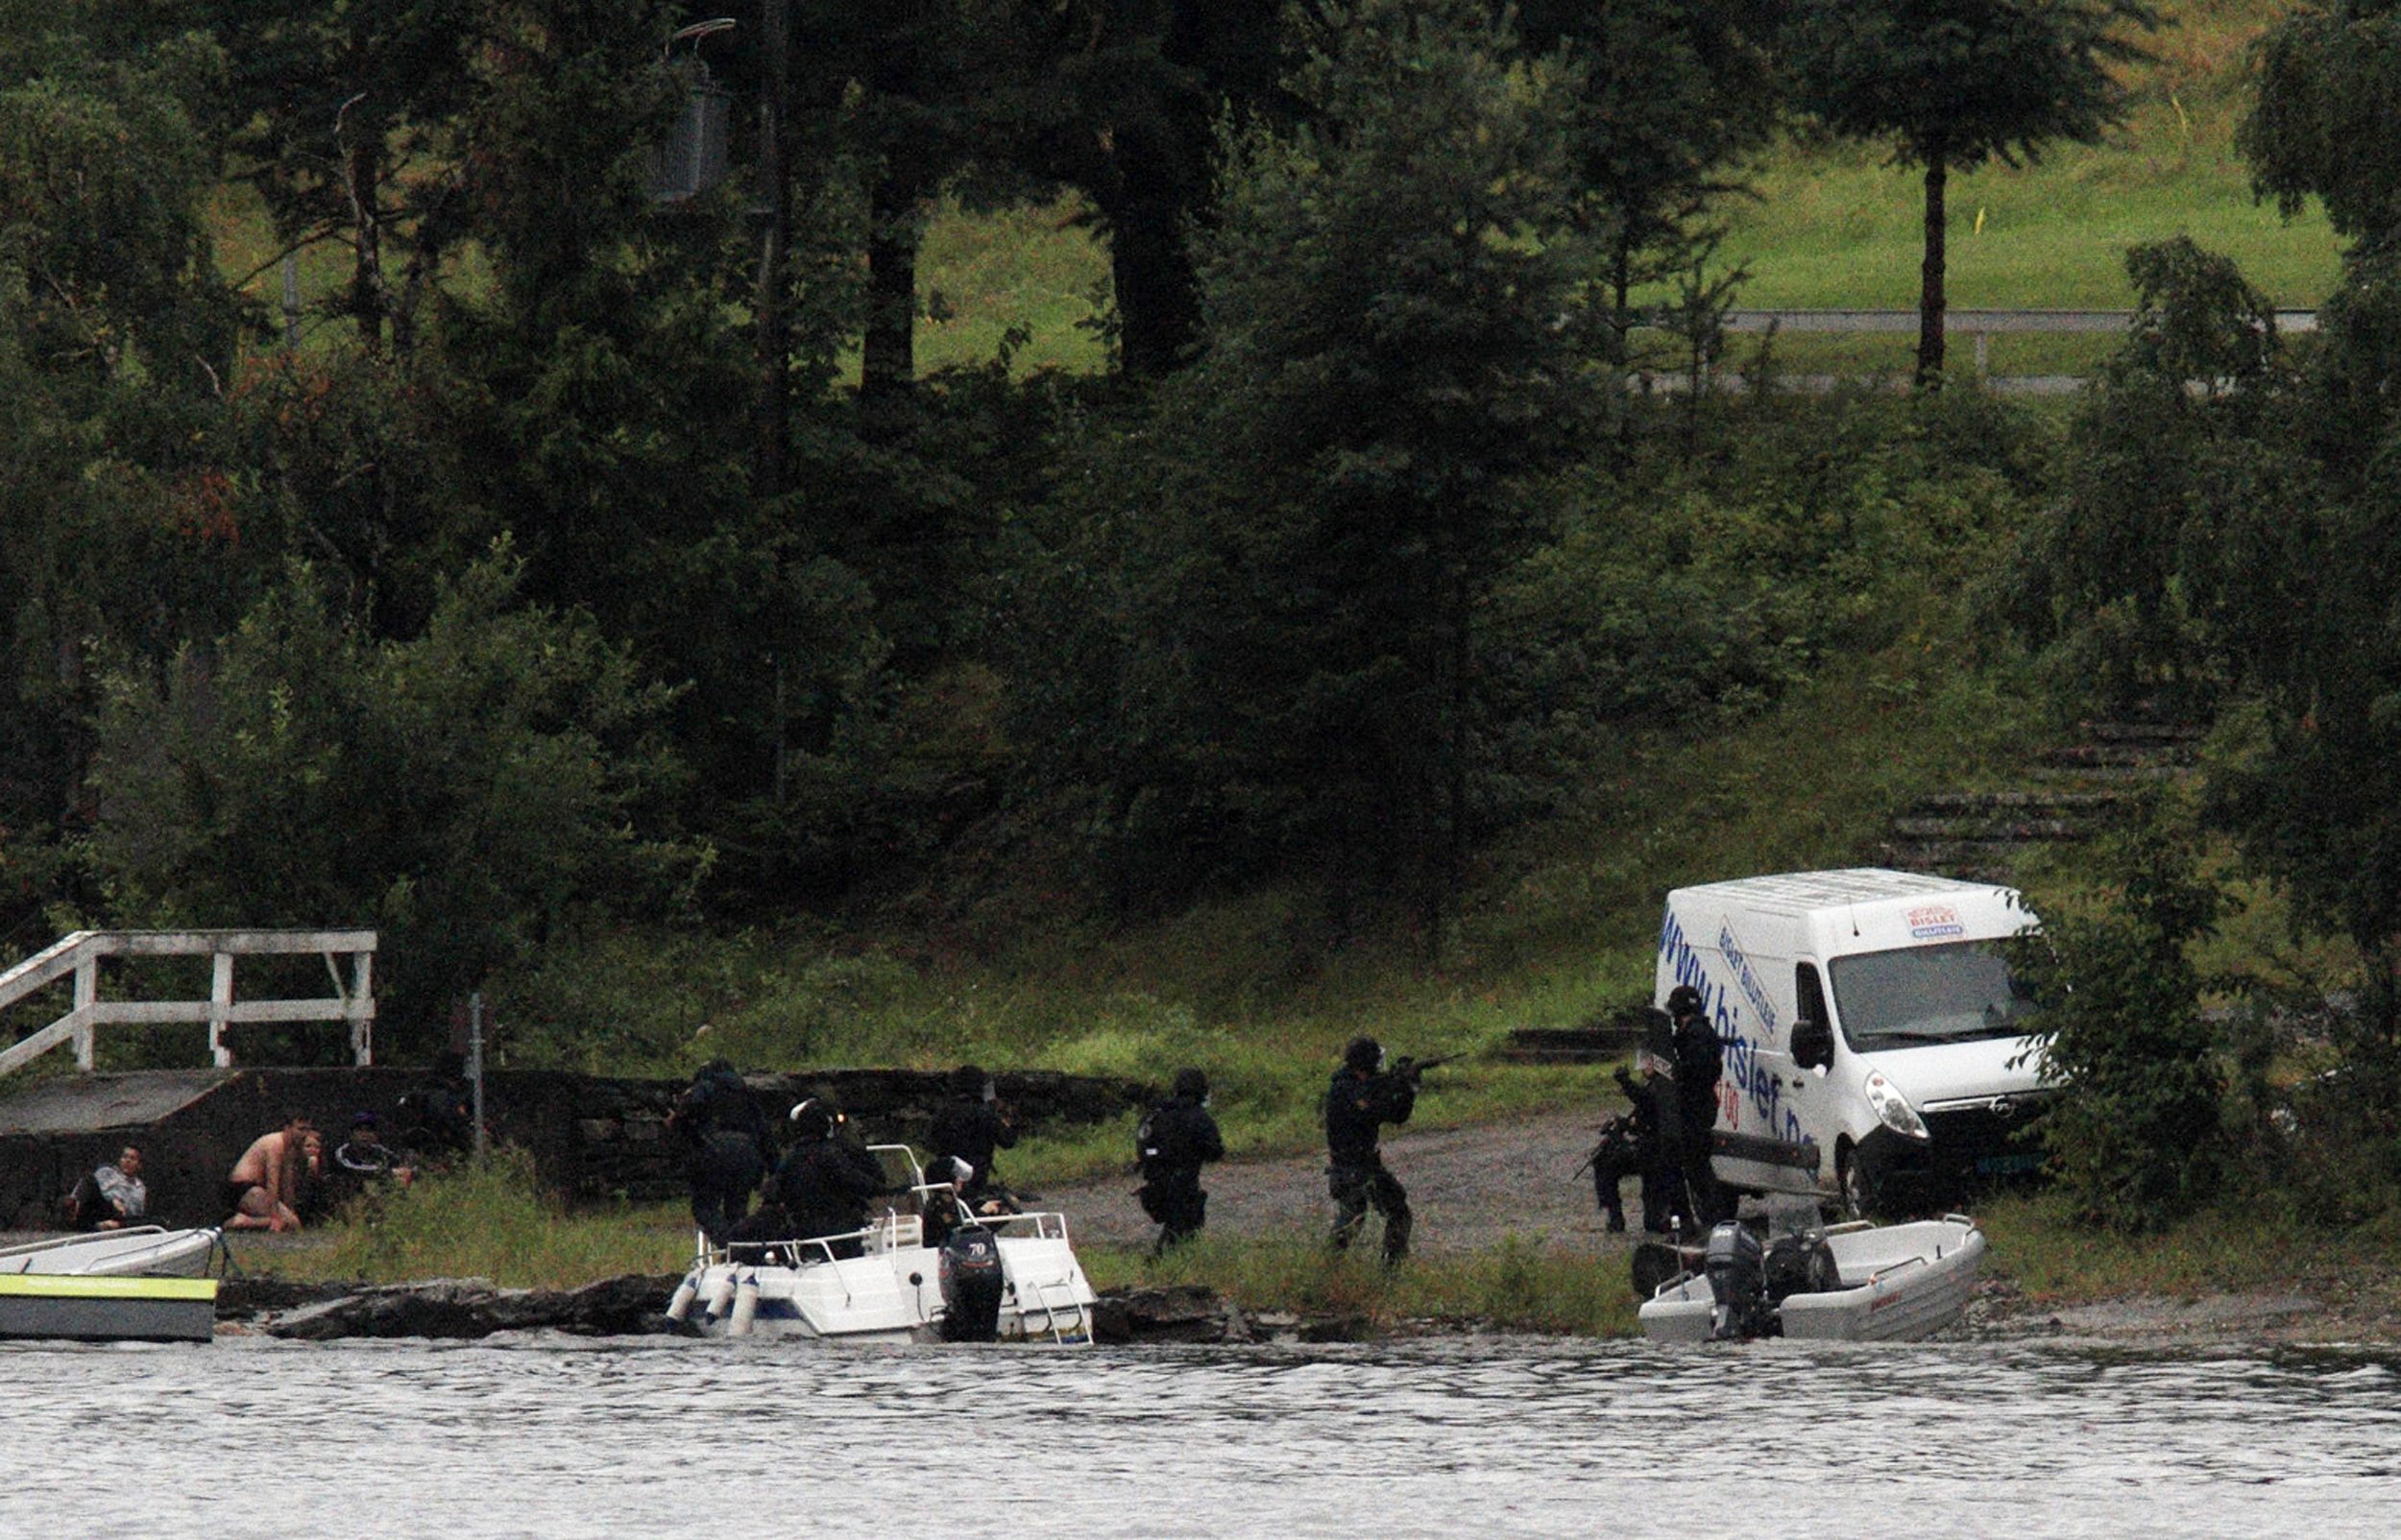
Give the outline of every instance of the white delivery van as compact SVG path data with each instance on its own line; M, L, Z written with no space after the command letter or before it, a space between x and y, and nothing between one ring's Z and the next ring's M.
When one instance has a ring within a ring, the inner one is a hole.
M1656 1004L1680 983L1695 987L1725 1048L1714 1147L1717 1175L1739 1191L1813 1193L1837 1200L1855 1217L1907 1205L1943 1202L1977 1180L2035 1167L2040 1153L2025 1136L2048 1096L2039 1077L2036 1004L2008 965L2011 939L2033 932L2036 921L2013 889L1877 868L1760 877L1674 890L1666 899L1656 971Z

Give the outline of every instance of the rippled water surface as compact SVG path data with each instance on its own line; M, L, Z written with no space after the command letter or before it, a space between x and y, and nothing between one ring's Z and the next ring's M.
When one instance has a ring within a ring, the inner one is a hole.
M242 1338L190 1346L0 1346L0 1535L440 1537L815 1534L1079 1536L1695 1536L1734 1521L1747 1536L2376 1536L2401 1530L2401 1360L2387 1352L2179 1355L2044 1344L1833 1349L1780 1344L1697 1350L1509 1339L1342 1348L840 1351L793 1342L582 1341L542 1337L476 1344L288 1344Z

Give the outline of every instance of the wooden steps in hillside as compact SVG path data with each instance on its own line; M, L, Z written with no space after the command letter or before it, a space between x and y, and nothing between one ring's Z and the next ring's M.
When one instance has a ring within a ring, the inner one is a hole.
M1884 866L1982 881L2008 882L2020 856L2032 848L2076 843L2097 835L2117 820L2149 783L2186 774L2196 764L2204 729L2181 723L2131 721L2089 723L2079 741L2045 753L2031 770L2026 786L2007 791L1934 793L1913 800L1893 818L1871 857Z

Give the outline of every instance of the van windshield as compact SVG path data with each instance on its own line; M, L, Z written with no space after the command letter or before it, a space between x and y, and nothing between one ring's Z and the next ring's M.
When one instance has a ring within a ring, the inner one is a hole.
M2024 1037L2039 1029L2029 1023L2039 1007L2035 999L2010 972L2000 941L1965 941L1837 957L1830 964L1835 1005L1847 1042L1857 1051L1984 1039Z

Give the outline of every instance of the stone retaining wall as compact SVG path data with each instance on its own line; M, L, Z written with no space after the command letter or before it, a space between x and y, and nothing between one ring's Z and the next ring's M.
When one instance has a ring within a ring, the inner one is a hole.
M153 1219L170 1225L212 1224L224 1219L223 1178L253 1138L278 1125L286 1107L305 1113L337 1143L354 1112L381 1115L387 1136L401 1126L400 1099L427 1077L424 1070L377 1067L365 1069L251 1069L225 1071L220 1079L180 1086L157 1116L128 1122L109 1109L145 1100L126 1095L143 1076L96 1074L40 1086L44 1116L36 1122L9 1117L13 1105L0 1107L0 1228L42 1229L56 1226L56 1203L82 1174L133 1143L145 1150ZM500 1071L487 1078L486 1117L493 1140L526 1149L544 1184L573 1201L679 1197L686 1190L663 1123L680 1081L618 1079L542 1071ZM765 1104L778 1113L805 1095L831 1095L869 1143L923 1143L928 1120L942 1098L943 1075L934 1071L834 1070L748 1077ZM1128 1116L1155 1091L1139 1083L1036 1071L995 1073L1000 1095L1027 1128L1092 1123ZM90 1110L80 1119L73 1113L79 1100Z

